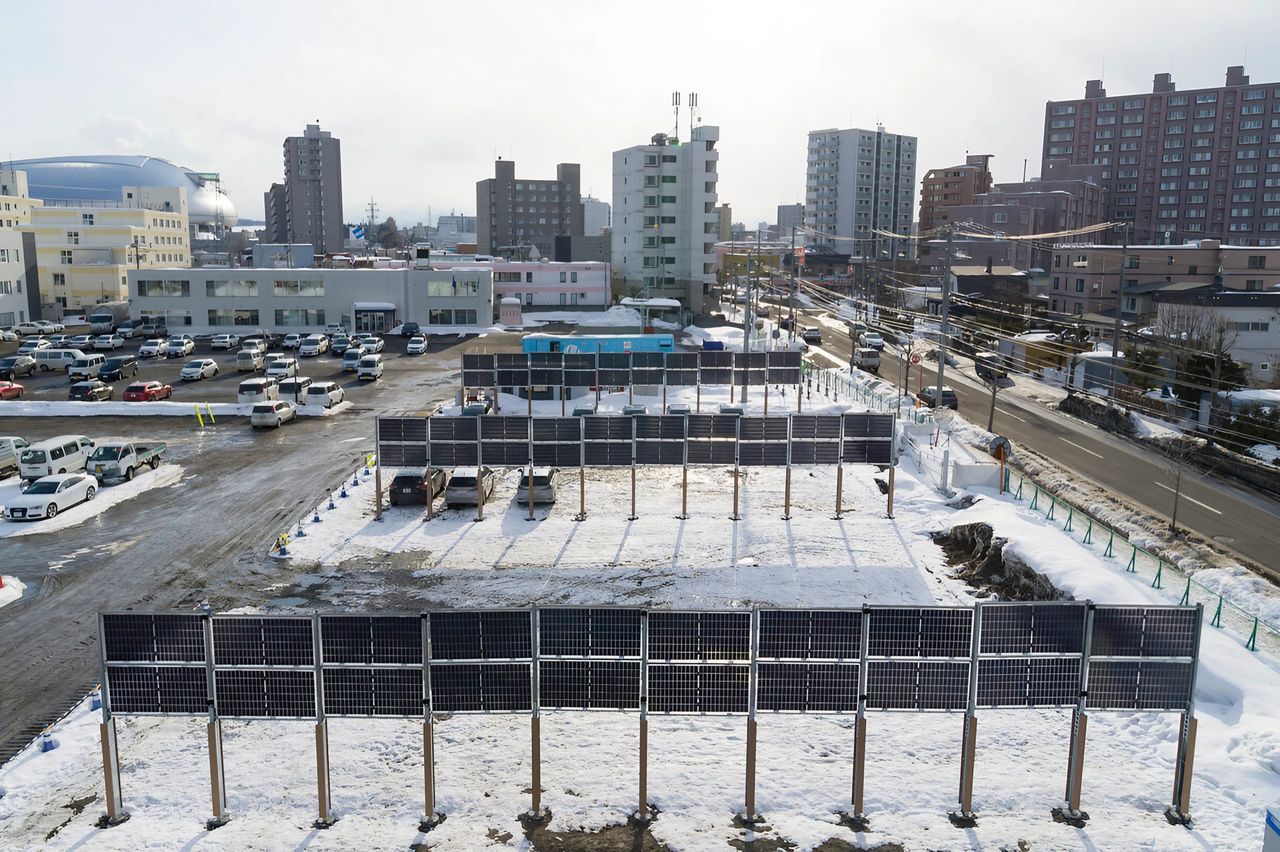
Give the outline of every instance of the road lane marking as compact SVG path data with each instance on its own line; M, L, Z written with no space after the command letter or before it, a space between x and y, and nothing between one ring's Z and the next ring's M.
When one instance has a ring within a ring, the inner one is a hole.
M997 408L997 411L1007 416L1024 423L1027 423L1028 421L1002 408Z
M1092 455L1099 459L1104 459L1102 455L1082 446L1063 437L1059 436L1059 439L1076 448Z
M1207 510L1213 512L1218 515L1222 515L1223 512L1202 502L1183 494L1181 498L1196 504ZM1161 482L1154 482L1154 484L1172 493L1176 493L1175 489Z

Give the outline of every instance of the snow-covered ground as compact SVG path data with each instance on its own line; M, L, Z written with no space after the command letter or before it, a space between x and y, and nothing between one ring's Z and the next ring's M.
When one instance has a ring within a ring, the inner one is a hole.
M1141 414L1136 411L1131 411L1130 416L1138 437L1147 440L1153 440L1179 438L1183 434L1182 430L1167 422L1150 416Z
M94 499L61 511L53 518L34 521L0 521L0 538L5 538L52 532L77 525L104 512L110 507L134 498L149 490L179 484L185 471L181 465L163 464L153 471L145 471L137 476L133 481L99 488ZM0 512L8 500L20 493L17 477L11 477L0 484Z
M1275 465L1280 458L1280 447L1269 444L1260 444L1252 446L1249 450L1249 454L1261 460Z
M420 509L395 508L374 522L369 478L290 545L291 561L310 574L280 583L280 592L303 581L326 606L360 609L369 584L390 583L426 607L609 603L681 607L858 605L863 602L966 604L974 592L953 578L929 532L978 521L991 524L1015 552L1075 597L1110 603L1173 603L1181 590L1156 591L1019 506L980 492L969 508L953 508L903 465L897 472L896 519L885 518L885 499L868 468L846 467L844 520L834 521L834 471L798 468L793 472L792 519L783 521L783 471L755 468L744 473L740 523L730 520L731 485L725 468L691 468L688 520L679 520L679 470L649 467L638 472L637 519L630 522L630 472L591 470L586 477L587 520L572 521L580 503L576 473L566 478L555 507L537 507L534 522L514 502L518 475L506 473L480 524L471 511L444 511L428 523ZM980 712L976 788L977 828L958 830L947 821L958 777L961 718L958 714L877 713L869 717L866 808L874 831L858 836L836 825L836 811L847 806L853 733L851 717L760 716L758 805L770 825L764 836L811 849L833 836L868 846L895 840L910 849L1256 849L1265 807L1280 798L1280 665L1268 656L1247 652L1236 639L1206 626L1197 696L1200 724L1190 830L1169 825L1162 815L1172 784L1177 722L1175 714L1093 712L1090 719L1082 804L1093 818L1083 830L1051 822L1048 813L1062 795L1070 716L1067 710ZM48 844L58 848L344 848L401 847L425 840L438 849L529 848L515 817L529 807L529 721L524 715L442 717L436 728L438 806L449 818L426 838L415 832L421 806L421 731L415 720L331 720L332 779L338 823L325 832L314 832L314 739L307 722L225 722L226 764L232 822L209 835L200 828L209 806L203 721L196 719L121 718L122 786L131 821L103 832L91 827L102 810L97 715L82 704L55 731L63 746L48 754L31 747L0 770L0 845L19 848ZM743 805L744 718L652 716L650 726L649 797L662 813L651 829L656 839L676 850L715 849L749 837L730 822ZM542 779L554 831L621 823L635 806L636 716L562 712L542 715ZM407 570L378 573L392 551ZM78 814L67 804L87 796L98 797Z
M63 401L31 401L9 401L0 407L0 416L23 417L162 416L195 417L197 404L167 401L139 402L108 401L98 402ZM249 416L254 404L222 403L201 403L198 404L200 415L207 416L210 409L214 416ZM331 416L350 409L353 403L345 401L329 408L319 405L295 405L298 416Z
M25 584L15 577L4 575L0 575L0 608L20 598L25 588Z

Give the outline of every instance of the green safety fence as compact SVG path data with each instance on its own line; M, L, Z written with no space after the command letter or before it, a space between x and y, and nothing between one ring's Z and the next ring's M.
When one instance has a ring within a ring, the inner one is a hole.
M1180 605L1204 604L1206 611L1213 612L1209 625L1236 634L1249 650L1280 654L1280 626L1197 581L1172 562L1130 541L1127 535L1081 508L1041 487L1032 477L1006 466L1003 485L1003 496L1037 513L1086 547L1093 548L1103 544L1101 556L1127 572L1142 577L1154 589L1171 591L1181 588Z

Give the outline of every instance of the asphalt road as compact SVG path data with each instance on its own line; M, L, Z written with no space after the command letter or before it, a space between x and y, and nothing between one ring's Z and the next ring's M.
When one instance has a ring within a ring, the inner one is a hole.
M1173 508L1175 480L1167 458L1039 404L1008 394L998 394L993 431L1050 459L1074 473L1080 482L1093 484L1160 517L1169 518ZM1188 468L1183 473L1178 518L1178 525L1257 564L1276 577L1280 577L1280 561L1276 560L1275 533L1280 503ZM985 427L990 405L990 393L970 368L946 367L944 381L957 392L960 412L977 424ZM848 337L825 328L820 348L845 363L850 359L852 344ZM892 383L898 384L902 362L890 346L883 352L879 376ZM937 362L924 361L924 385L936 384ZM909 386L913 392L920 387L919 367L913 369Z

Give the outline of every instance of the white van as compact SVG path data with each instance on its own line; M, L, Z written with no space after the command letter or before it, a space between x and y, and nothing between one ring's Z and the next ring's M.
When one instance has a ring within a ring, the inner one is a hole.
M21 437L13 436L0 437L0 477L6 475L6 471L11 469L16 473L19 469L19 453L28 446L28 442Z
M264 402L279 399L279 389L277 380L265 377L244 380L239 384L237 394L237 402L241 404Z
M244 349L237 353L236 360L236 365L237 371L244 372L257 372L264 369L265 360L264 353L255 347L254 349Z
M107 358L101 354L87 354L73 360L67 368L68 378L73 382L93 379L97 378Z
M38 371L47 372L52 370L65 371L77 360L87 356L82 350L74 349L49 348L37 350L33 353Z
M313 383L313 379L305 376L295 376L280 380L278 388L278 398L298 404L305 403L307 390Z
M19 470L21 478L27 480L34 480L45 476L84 470L89 455L94 447L94 442L85 436L63 435L33 444L23 449L19 457Z
M384 373L384 364L382 355L378 354L364 354L359 359L357 370L357 379L362 381L367 380L376 380L382 377Z

